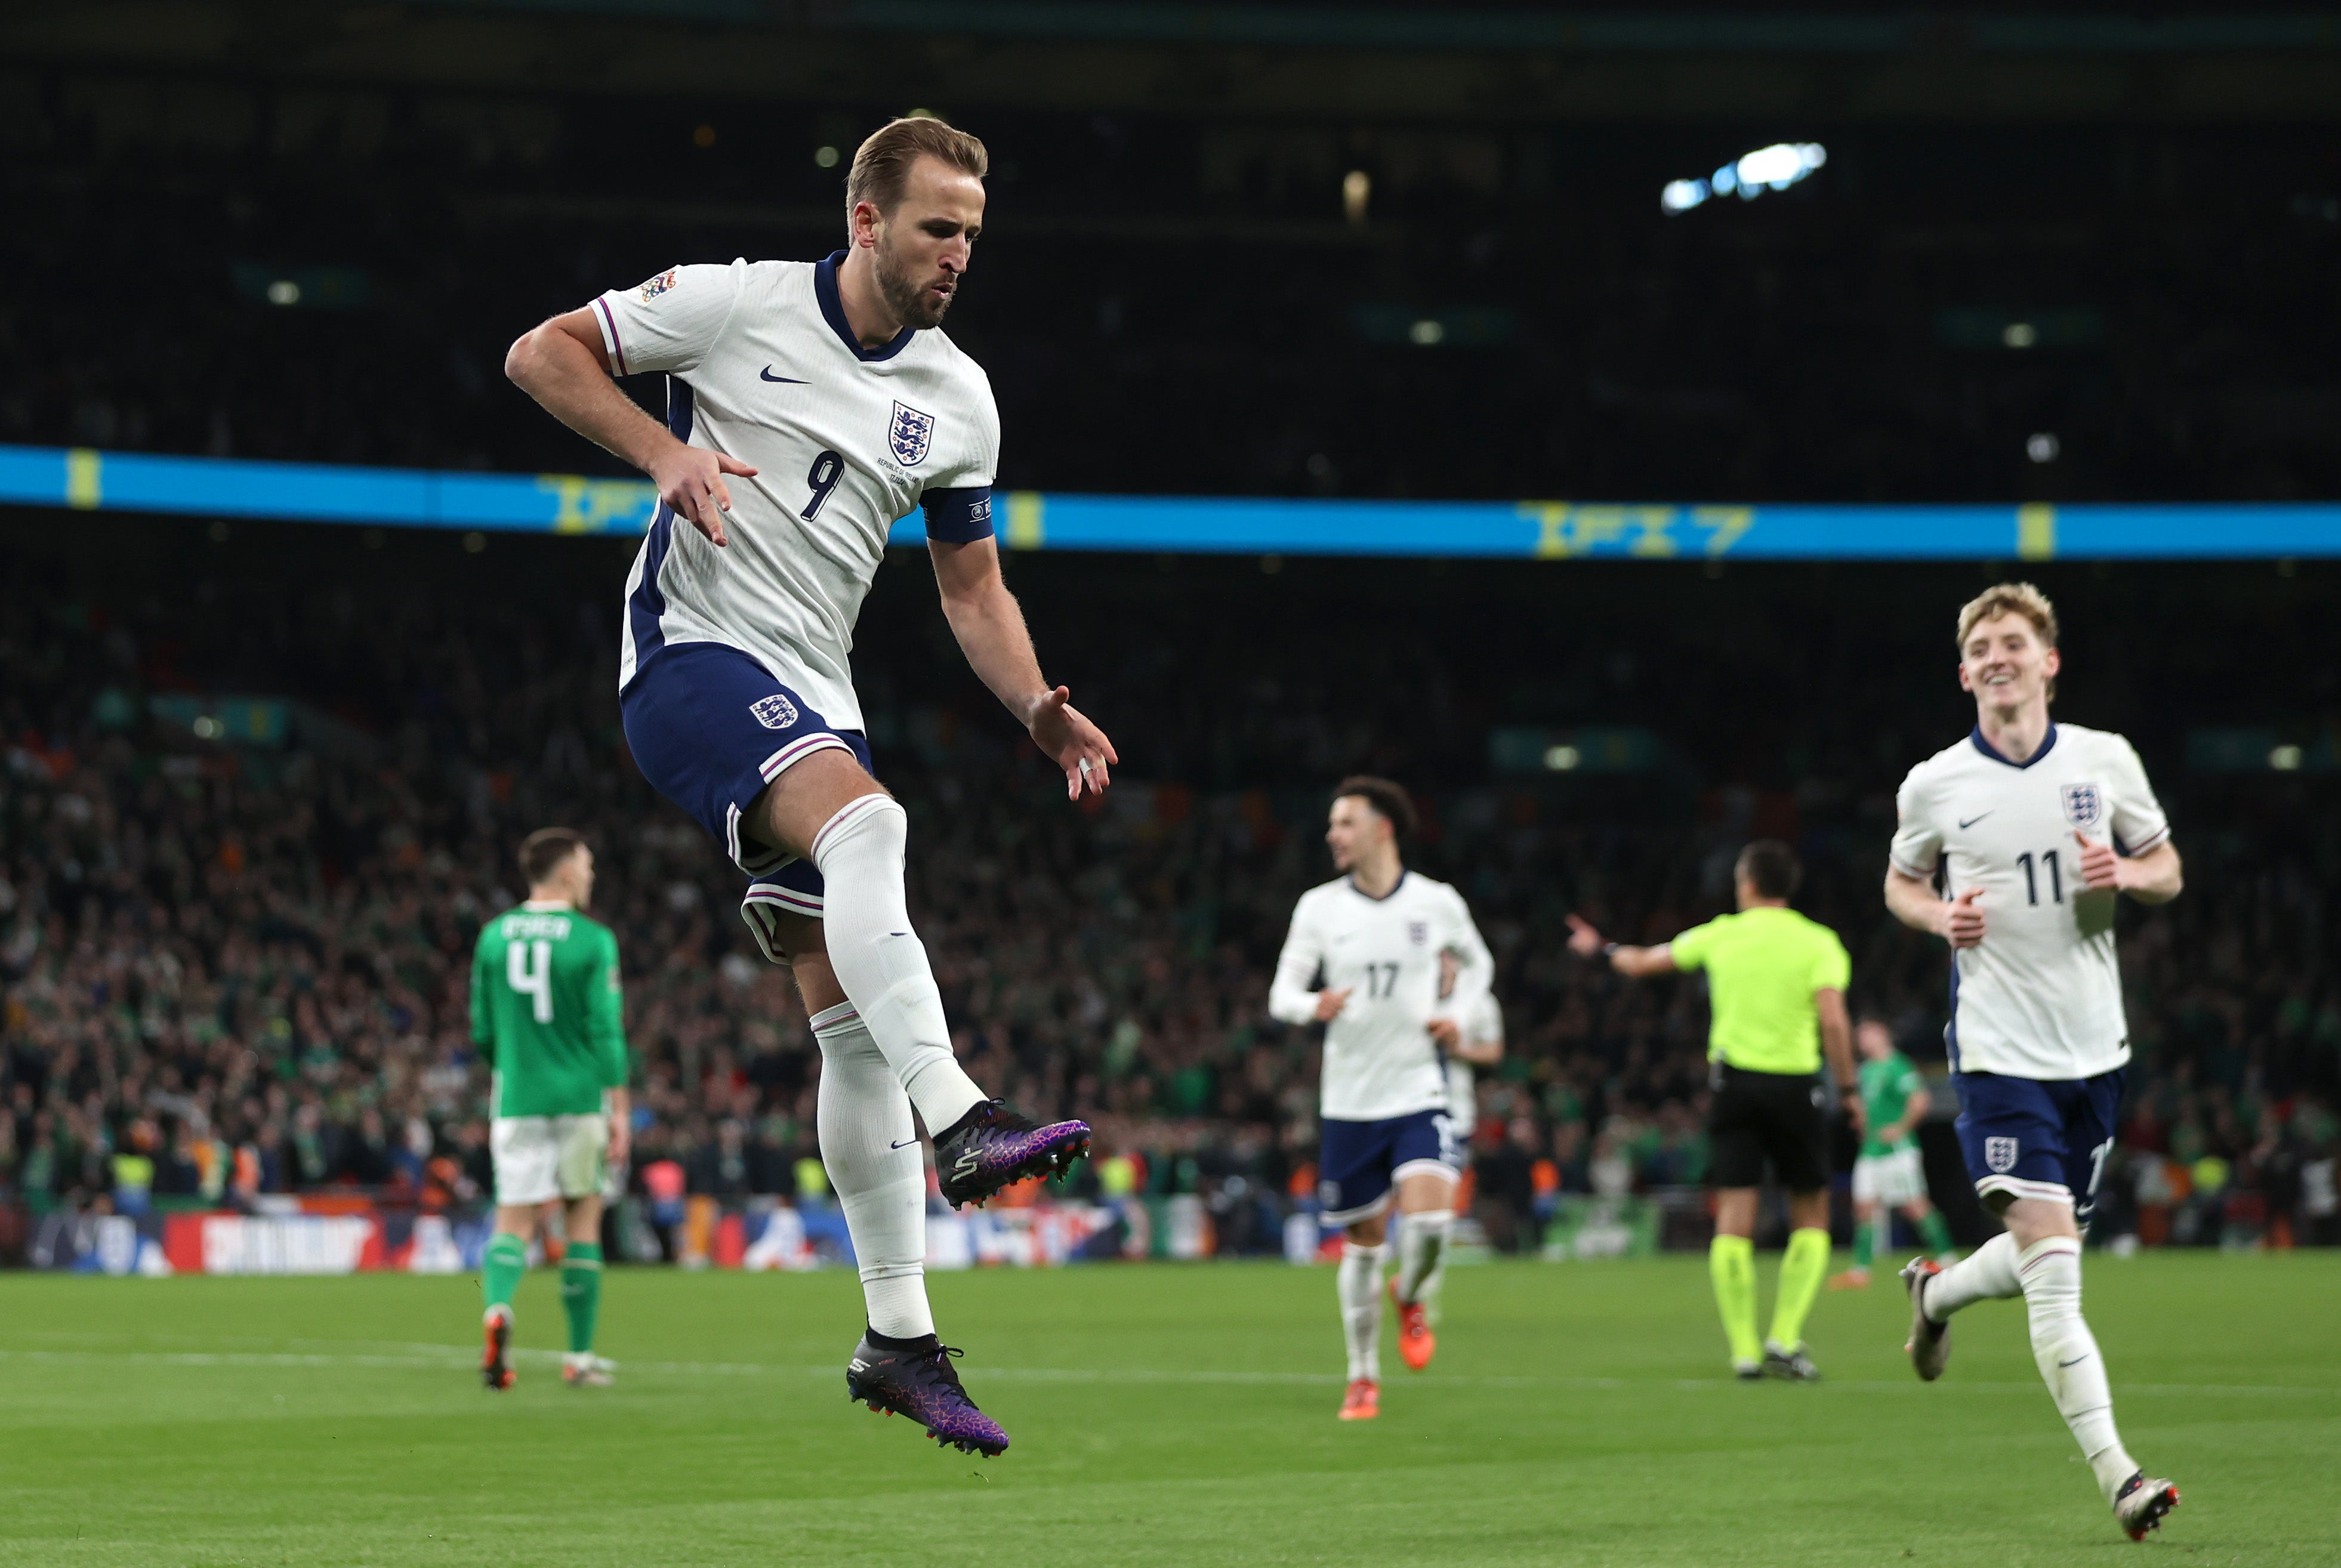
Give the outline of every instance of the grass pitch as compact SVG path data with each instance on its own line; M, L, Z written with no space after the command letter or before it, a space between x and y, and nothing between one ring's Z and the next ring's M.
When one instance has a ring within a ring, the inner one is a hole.
M1828 1381L1816 1387L1730 1382L1700 1260L1458 1268L1449 1278L1440 1354L1430 1374L1408 1374L1385 1340L1384 1415L1375 1424L1338 1424L1340 1365L1331 1272L1274 1264L1141 1266L940 1275L932 1293L971 1390L1014 1437L1008 1455L978 1463L848 1403L842 1369L861 1322L851 1275L750 1276L611 1270L601 1347L623 1364L616 1389L570 1391L556 1377L562 1323L553 1278L533 1274L520 1297L521 1384L490 1396L472 1371L478 1295L468 1279L133 1280L0 1275L1 1564L1982 1564L2108 1563L2139 1549L2196 1563L2329 1564L2341 1560L2341 1346L2334 1336L2341 1255L2091 1257L2087 1294L2131 1450L2182 1484L2186 1504L2143 1550L2121 1538L2032 1368L2020 1303L1984 1304L1961 1315L1947 1381L1918 1385L1899 1354L1905 1309L1890 1274L1864 1294L1824 1295L1809 1332Z

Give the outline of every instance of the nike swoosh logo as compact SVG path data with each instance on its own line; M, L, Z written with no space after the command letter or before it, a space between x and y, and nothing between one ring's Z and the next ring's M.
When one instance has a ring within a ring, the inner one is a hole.
M1994 813L1987 811L1974 818L1959 821L1957 826L1962 831L1970 828L1975 824Z
M2067 1368L2089 1358L2087 1355L2070 1361L2061 1361L2057 1364L2060 1369Z
M794 384L811 384L799 378L792 378L774 375L769 364L760 373L761 379L767 382Z
M913 1139L892 1143L891 1148L897 1150L906 1146L911 1146L919 1141L914 1137Z

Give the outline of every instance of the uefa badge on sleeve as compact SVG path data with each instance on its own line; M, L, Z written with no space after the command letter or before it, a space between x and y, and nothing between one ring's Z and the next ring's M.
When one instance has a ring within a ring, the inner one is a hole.
M1991 1136L1985 1139L1985 1162L1988 1169L1995 1174L2006 1175L2014 1169L2019 1157L2019 1140L2014 1137L2003 1136Z
M923 461L931 449L935 422L934 416L894 402L889 434L889 447L895 459L904 467L915 466Z
M2061 786L2060 799L2065 818L2075 830L2086 833L2098 826L2104 818L2103 792L2097 783L2077 783Z

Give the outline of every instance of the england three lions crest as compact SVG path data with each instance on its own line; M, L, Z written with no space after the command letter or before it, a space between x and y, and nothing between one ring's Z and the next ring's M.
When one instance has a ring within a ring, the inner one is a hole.
M895 459L904 467L917 466L930 452L935 422L934 416L894 402L889 434L889 446Z
M2077 831L2087 832L2100 825L2104 819L2105 810L2102 789L2097 783L2065 784L2060 789L2060 799L2063 812L2069 825Z

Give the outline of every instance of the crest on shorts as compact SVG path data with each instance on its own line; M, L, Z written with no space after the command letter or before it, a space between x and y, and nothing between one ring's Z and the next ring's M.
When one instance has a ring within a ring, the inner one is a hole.
M934 416L909 407L899 402L894 402L889 432L889 447L896 460L906 468L921 462L930 452L935 422Z
M1427 921L1410 921L1408 928L1410 942L1413 945L1420 947L1427 943L1428 934Z
M1988 1169L1995 1174L2006 1174L2015 1169L2019 1155L2019 1140L2014 1137L2001 1136L1991 1136L1985 1139L1985 1162Z
M1323 1209L1339 1210L1340 1198L1340 1190L1339 1183L1327 1178L1319 1184L1319 1201Z
M787 729L796 723L799 718L799 711L785 694L775 693L759 700L751 705L751 713L765 727L775 730Z
M2087 831L2099 825L2104 816L2103 793L2097 783L2077 783L2061 786L2060 799L2063 812L2069 825L2078 831Z
M678 282L678 270L671 268L638 285L640 297L645 303L672 289Z

